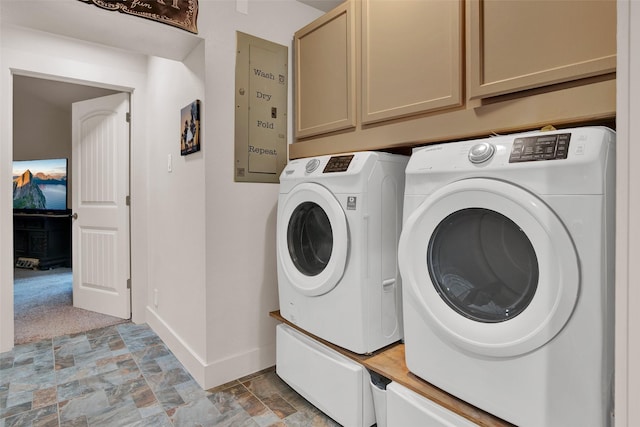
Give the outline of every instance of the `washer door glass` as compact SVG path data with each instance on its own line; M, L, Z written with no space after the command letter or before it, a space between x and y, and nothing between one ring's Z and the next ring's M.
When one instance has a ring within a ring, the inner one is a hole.
M308 296L318 296L327 293L339 283L345 271L349 241L346 215L336 197L324 186L313 183L300 183L287 194L280 196L278 209L277 242L279 273L296 291Z
M422 199L405 196L405 210L416 204L403 224L398 253L399 267L403 282L403 299L441 339L472 353L497 357L509 357L527 353L545 344L561 331L573 312L578 297L580 281L578 257L572 240L561 220L544 200L518 186L494 179L472 178L447 184Z
M287 246L293 263L300 272L307 276L315 276L325 269L331 257L333 245L333 235L330 221L324 210L317 204L313 202L304 202L294 209L290 219L287 234Z
M441 298L453 309L464 316L480 322L500 322L513 318L525 310L532 300L536 292L539 273L537 258L533 246L524 232L513 221L499 213L488 209L470 208L458 211L445 218L436 228L429 243L427 254L427 264L432 282Z

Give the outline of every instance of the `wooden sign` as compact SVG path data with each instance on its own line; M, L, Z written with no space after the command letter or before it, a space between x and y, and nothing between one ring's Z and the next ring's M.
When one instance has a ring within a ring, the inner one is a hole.
M288 48L284 46L237 31L235 135L235 182L259 182L278 183L280 174L287 163L287 110L288 66Z
M198 33L197 26L198 0L79 0L88 3L92 3L97 6L109 10L116 11L156 21L177 27L196 34Z

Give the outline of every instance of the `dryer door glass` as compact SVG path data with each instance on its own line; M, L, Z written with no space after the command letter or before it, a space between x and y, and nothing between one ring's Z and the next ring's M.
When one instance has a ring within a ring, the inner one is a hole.
M333 235L330 221L326 213L318 204L311 202L305 202L296 207L290 218L287 233L287 244L291 259L298 270L306 276L316 276L324 270L331 257L333 245Z
M436 228L430 240L427 252L427 263L432 282L441 298L453 309L462 315L476 321L492 323L505 321L513 318L522 313L532 300L537 288L539 272L537 257L531 242L518 225L503 215L491 210L480 208L470 208L457 211L445 218Z

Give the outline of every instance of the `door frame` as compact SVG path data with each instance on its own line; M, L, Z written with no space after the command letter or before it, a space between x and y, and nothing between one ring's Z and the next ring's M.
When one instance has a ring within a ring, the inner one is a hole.
M640 151L635 141L640 137L640 123L634 119L640 111L640 85L637 80L632 78L640 69L640 57L638 53L640 45L640 32L636 24L640 23L640 3L630 0L618 0L618 12L617 117L617 152L616 257L616 279L615 396L616 426L632 426L640 424L640 408L637 404L640 394L640 313L634 309L640 302L640 293L635 285L640 278L640 267L636 261L640 253L640 231L638 218L640 213L640 187L638 179L640 172L636 166L640 160Z
M134 199L135 186L133 180L135 176L133 172L135 165L134 147L136 142L141 143L140 138L136 138L138 129L142 129L142 126L137 126L133 118L137 116L142 117L144 93L141 80L140 87L127 87L103 81L90 81L78 79L64 74L59 75L44 73L32 70L9 68L11 72L8 78L8 86L4 97L8 102L1 108L6 108L7 125L4 136L7 142L3 142L0 134L0 143L6 143L4 150L7 156L3 161L7 171L11 169L11 164L13 157L13 98L14 76L21 76L39 78L56 82L72 83L129 93L131 117L130 125L129 166L129 193L132 201L130 207L129 243L130 247L130 262L131 266L135 265L133 260L137 253L144 254L143 246L138 252L134 246L134 235L136 231L136 213ZM10 269L5 273L4 268L0 268L0 326L0 353L11 350L14 345L15 335L14 326L13 263L3 259L2 263L3 267L11 265ZM146 274L140 274L138 279L135 272L144 272L146 267L146 260L142 260L137 269L131 268L131 290L130 294L131 320L136 323L144 322L146 301ZM10 254L13 261L13 236L12 227L13 219L10 203L3 206L0 202L0 211L7 211L3 218L9 218L6 223L0 223L7 236L0 245L0 254ZM146 206L142 205L141 212L146 211ZM138 247L144 245L144 241L139 241ZM140 202L145 203L141 196Z

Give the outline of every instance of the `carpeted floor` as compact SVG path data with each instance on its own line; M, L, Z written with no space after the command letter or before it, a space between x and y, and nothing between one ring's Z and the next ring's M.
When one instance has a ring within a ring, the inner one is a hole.
M15 268L14 273L14 300L15 344L23 344L64 335L82 332L117 324L127 321L122 319L73 307L72 298L72 269L62 267L44 271Z

